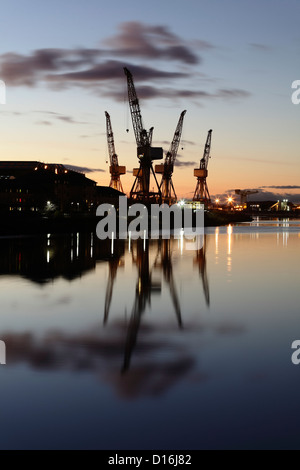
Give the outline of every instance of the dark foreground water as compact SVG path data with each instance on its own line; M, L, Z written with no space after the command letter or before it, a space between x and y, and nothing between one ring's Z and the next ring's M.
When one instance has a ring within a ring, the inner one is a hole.
M299 429L300 403L300 367L292 364L292 342L300 337L300 223L278 221L212 229L196 244L187 244L185 240L124 242L100 242L91 235L72 234L67 236L0 240L0 284L1 294L0 339L6 343L6 365L0 366L0 449L44 449L145 449L300 448Z

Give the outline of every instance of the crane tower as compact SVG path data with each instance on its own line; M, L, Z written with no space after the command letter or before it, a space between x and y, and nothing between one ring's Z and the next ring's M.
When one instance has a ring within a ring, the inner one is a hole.
M177 202L177 198L172 179L174 168L175 161L177 156L178 149L181 137L184 117L186 113L186 110L183 110L180 116L170 148L166 156L164 164L156 165L155 170L156 174L162 174L162 178L160 186L161 191L162 195L162 202L171 205Z
M235 192L235 194L240 196L241 204L244 207L242 208L247 208L248 196L255 194L256 194L260 191L256 190L246 190L236 189Z
M123 69L127 78L128 93L129 103L137 147L137 156L140 164L139 168L133 170L133 176L135 176L135 180L130 193L130 199L141 202L145 204L161 202L161 191L155 174L153 168L152 160L158 160L163 158L163 149L160 147L152 147L152 143L153 127L148 132L144 129L140 107L134 84L133 77L130 71L126 68ZM150 181L151 173L154 177L156 190L150 191Z
M202 159L200 161L200 167L194 170L194 176L197 177L197 183L193 199L193 201L197 201L202 203L206 205L210 204L211 200L207 184L208 170L208 164L210 156L212 130L209 130L206 142Z
M118 161L118 157L115 151L114 137L112 129L110 115L105 111L106 120L107 134L107 138L109 154L110 162L110 169L111 179L109 187L124 193L121 181L120 176L126 173L126 166L119 166Z

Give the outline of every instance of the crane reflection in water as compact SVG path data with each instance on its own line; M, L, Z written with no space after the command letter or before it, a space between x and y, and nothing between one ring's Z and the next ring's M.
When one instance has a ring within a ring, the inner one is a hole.
M119 269L124 270L126 264L131 261L137 272L137 276L135 281L134 298L130 316L124 331L124 324L113 325L118 335L115 352L120 358L121 371L124 373L129 370L133 354L138 341L138 337L142 322L143 316L147 309L151 310L151 303L154 296L162 296L162 285L167 287L168 296L179 332L184 328L184 316L180 303L180 298L173 268L178 254L176 250L177 240L171 239L149 240L145 239L128 242L126 251L126 243L122 240L100 242L91 234L72 234L58 237L46 235L40 239L30 239L2 240L0 246L1 259L0 264L0 274L20 276L36 284L45 285L62 277L72 283L77 279L96 269L97 263L106 264L109 270L105 287L104 313L103 317L104 325L108 324L112 301L115 295L114 290ZM57 355L56 341L68 344L68 362L77 360L77 349L82 353L86 348L86 356L93 360L97 349L100 354L104 353L106 343L105 338L101 338L101 331L93 328L92 348L88 347L89 341L85 338L83 342L76 337L69 337L63 332L53 336L52 343L48 338L45 344L47 355L53 355L53 365L57 363ZM206 269L206 249L207 243L205 238L203 245L193 254L194 260L194 266L198 266L207 305L209 305L209 287ZM43 345L39 344L39 352L44 350ZM143 332L149 333L150 329L144 328ZM22 350L23 359L26 355L26 351ZM110 338L112 330L106 333ZM62 356L58 362L64 362ZM74 346L74 356L71 350ZM120 309L119 314L124 315ZM28 351L32 349L28 345Z
M172 248L173 250L174 239L161 239L153 243L145 239L143 240L139 239L133 245L130 241L129 246L133 263L137 268L137 278L135 292L135 297L127 330L125 345L124 358L122 369L123 374L129 369L132 355L137 342L138 335L141 324L142 317L147 308L151 308L151 299L153 295L161 295L162 291L162 284L161 279L157 280L153 279L154 273L158 271L168 287L179 329L183 329L183 323L180 302L173 273ZM112 253L112 257L109 261L109 273L106 293L104 313L104 325L108 321L110 306L111 306L113 289L119 267L124 267L124 262L122 262L120 253ZM210 301L209 286L206 265L206 248L207 242L205 236L204 239L196 240L197 249L193 264L198 266L207 306L209 306ZM152 248L156 246L157 253L154 262L150 263L150 244Z

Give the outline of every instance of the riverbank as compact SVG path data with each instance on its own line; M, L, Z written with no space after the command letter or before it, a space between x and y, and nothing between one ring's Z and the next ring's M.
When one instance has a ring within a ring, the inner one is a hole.
M90 232L94 232L99 221L99 217L91 215L85 215L81 214L69 216L45 217L35 214L17 214L2 214L1 219L0 236L10 236L37 235L47 233L53 233ZM226 225L232 223L246 222L253 220L250 216L239 213L228 213L217 211L205 212L205 226L211 227L214 226Z

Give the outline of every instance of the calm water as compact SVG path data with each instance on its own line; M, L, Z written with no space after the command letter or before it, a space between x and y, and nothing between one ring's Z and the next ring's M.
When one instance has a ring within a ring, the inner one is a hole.
M114 243L100 242L91 235L44 236L40 238L0 239L0 272L1 306L0 339L5 341L7 349L7 366L0 366L0 448L155 449L266 448L299 448L300 384L300 368L291 363L291 343L300 337L300 221L258 221L238 226L207 229L203 249L189 249L184 240Z

